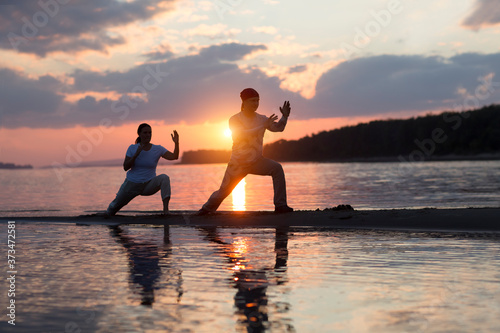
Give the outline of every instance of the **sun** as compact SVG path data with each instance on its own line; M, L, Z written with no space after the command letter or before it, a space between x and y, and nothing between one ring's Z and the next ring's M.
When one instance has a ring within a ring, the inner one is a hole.
M230 138L232 134L231 130L228 128L223 131L225 132L223 132L225 137Z

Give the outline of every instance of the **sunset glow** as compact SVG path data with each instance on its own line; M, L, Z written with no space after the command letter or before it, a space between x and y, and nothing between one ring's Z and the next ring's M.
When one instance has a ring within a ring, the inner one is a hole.
M140 123L153 123L153 142L171 149L170 132L175 129L179 132L181 154L187 150L212 149L231 150L231 135L227 127L229 118L240 111L240 90L251 86L260 93L261 103L257 112L268 116L274 113L281 117L279 107L285 99L291 102L291 114L285 132L265 134L265 143L281 140L293 140L320 132L371 120L414 117L431 112L460 109L485 77L492 82L487 94L481 94L477 101L477 107L499 102L500 52L497 45L500 21L491 2L479 0L443 1L377 1L359 0L348 2L317 1L306 5L300 1L208 1L204 2L155 0L146 2L113 0L100 4L76 0L57 6L57 12L47 14L38 1L0 6L2 40L0 44L0 84L8 89L0 90L0 140L5 143L0 150L0 161L41 167L57 163L67 165L68 154L83 163L122 158ZM304 17L303 24L298 25L286 17ZM34 17L48 17L44 24L29 21ZM27 26L37 29L26 37ZM287 12L287 16L276 16L277 12Z
M21 332L97 332L388 332L500 332L500 206L500 0L354 0L350 1L304 0L0 0L0 129L0 237L5 240L4 285L8 299L2 302L5 328L16 325Z

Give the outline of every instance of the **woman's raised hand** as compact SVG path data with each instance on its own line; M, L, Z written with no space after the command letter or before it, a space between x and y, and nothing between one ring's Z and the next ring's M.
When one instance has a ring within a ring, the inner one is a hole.
M171 134L172 139L175 144L178 144L179 142L179 136L176 130L175 131L174 129L173 134Z

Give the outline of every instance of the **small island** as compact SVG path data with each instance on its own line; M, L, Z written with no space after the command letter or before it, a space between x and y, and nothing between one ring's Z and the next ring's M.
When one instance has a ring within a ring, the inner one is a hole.
M18 165L11 163L4 163L0 162L0 169L33 169L33 166L31 165Z

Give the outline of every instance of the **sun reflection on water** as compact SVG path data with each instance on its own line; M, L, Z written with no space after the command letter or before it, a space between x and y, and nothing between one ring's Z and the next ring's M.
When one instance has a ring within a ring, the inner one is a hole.
M234 189L232 192L232 197L233 211L246 211L246 199L245 186L246 184L245 179L244 177Z
M243 238L237 238L231 245L232 250L229 256L234 264L234 265L231 270L237 271L244 270L247 268L245 264L247 261L244 257L245 253L247 253L248 249L247 239Z

